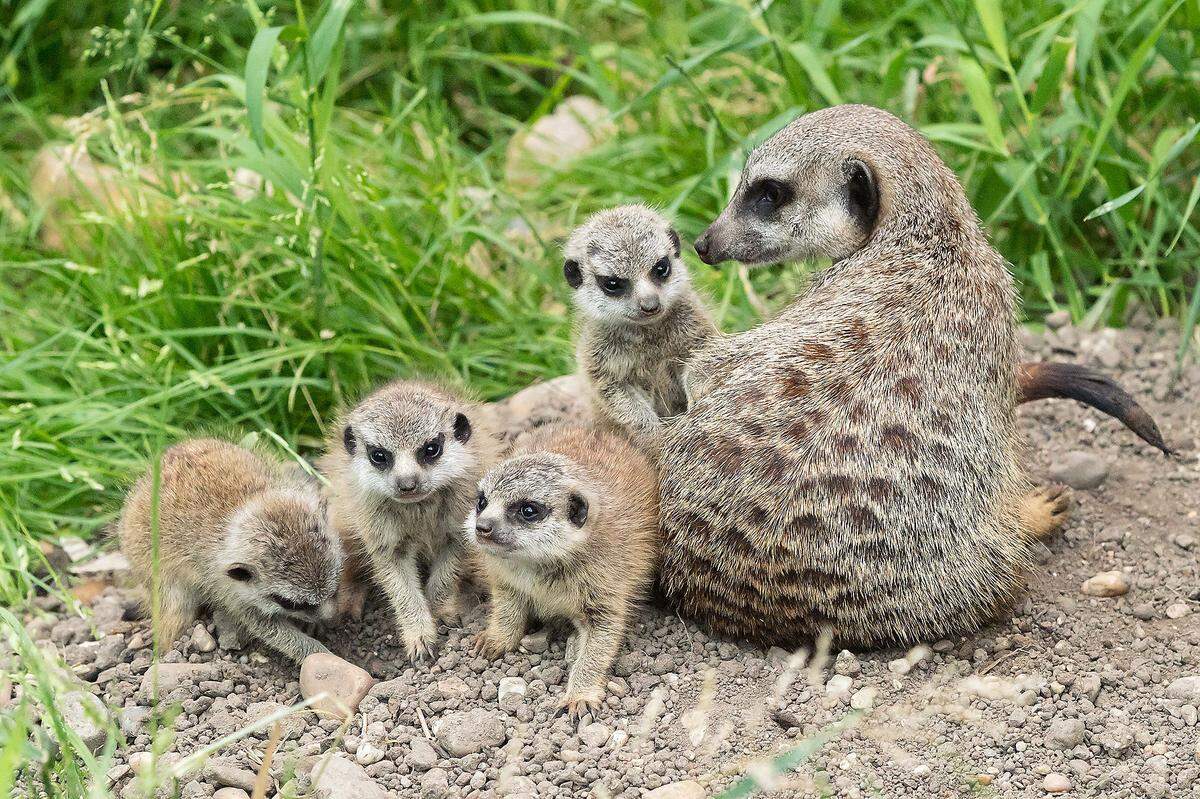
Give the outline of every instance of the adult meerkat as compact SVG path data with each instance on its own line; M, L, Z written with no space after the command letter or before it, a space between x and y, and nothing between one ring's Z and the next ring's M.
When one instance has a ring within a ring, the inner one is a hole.
M656 445L664 419L681 414L688 406L684 374L689 356L718 333L709 312L691 284L686 266L680 258L680 238L667 220L645 205L628 205L597 212L572 232L565 247L564 276L572 289L579 322L577 361L592 393L597 419L623 430L645 444Z
M592 428L557 426L540 429L519 439L510 457L487 472L480 482L476 504L466 523L466 533L474 542L491 588L491 610L486 632L476 640L476 651L494 657L518 647L531 615L569 618L577 628L578 646L562 705L573 717L600 706L605 678L623 639L631 611L650 587L658 555L657 477L651 463L618 434Z
M746 333L714 340L694 358L693 370L706 376L707 389L665 433L662 458L663 589L682 611L724 634L784 645L809 638L824 629L848 644L912 643L974 630L1010 604L1029 565L1029 540L1061 521L1060 496L1034 492L1017 459L1014 407L1018 399L1013 280L1001 256L991 247L960 185L923 136L883 110L844 105L799 117L750 155L732 201L695 245L708 264L733 259L753 264L824 256L834 261L777 317Z
M435 614L446 619L456 615L460 568L464 551L462 525L474 502L478 480L495 458L496 443L481 407L446 389L422 382L394 381L375 391L342 416L331 432L322 466L330 478L330 520L341 536L356 541L392 608L410 658L417 662L428 656L436 638ZM428 580L422 585L422 567L428 567Z
M130 561L133 577L149 590L157 558L161 602L157 619L164 640L175 640L202 606L208 606L223 626L234 625L298 662L314 652L328 652L327 648L295 625L330 619L343 558L338 541L326 528L324 503L316 489L286 475L280 463L254 451L217 439L197 438L174 445L162 453L157 498L157 553L154 540L155 495L152 473L143 474L128 494L117 528L121 548Z

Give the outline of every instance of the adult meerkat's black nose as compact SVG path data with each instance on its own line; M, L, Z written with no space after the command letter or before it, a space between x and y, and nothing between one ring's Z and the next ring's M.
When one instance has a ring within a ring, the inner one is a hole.
M708 264L707 256L710 246L710 229L705 230L695 241L693 246L698 256Z

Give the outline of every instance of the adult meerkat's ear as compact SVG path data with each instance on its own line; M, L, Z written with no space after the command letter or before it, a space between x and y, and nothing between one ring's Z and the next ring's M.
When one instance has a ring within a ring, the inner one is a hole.
M679 257L681 253L681 241L677 231L673 228L669 228L668 232L674 249L674 256Z
M851 158L846 163L844 169L847 181L846 186L847 203L849 212L866 232L873 230L880 209L880 199L878 183L874 172L868 164L858 158Z
M356 439L353 431L350 425L347 425L343 431L343 440L344 446L348 454L352 455L355 453L357 445Z
M573 259L566 259L564 263L563 270L564 275L568 283L572 289L577 289L582 285L583 279L578 262Z

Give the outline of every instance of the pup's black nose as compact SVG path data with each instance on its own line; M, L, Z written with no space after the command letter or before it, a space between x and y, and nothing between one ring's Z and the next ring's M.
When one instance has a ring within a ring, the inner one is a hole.
M491 540L493 531L493 523L489 520L479 519L481 520L477 520L475 529L478 537Z
M413 491L417 488L418 482L416 477L412 475L401 477L396 479L395 486L398 491L405 492L409 492Z
M651 315L657 314L661 308L661 303L657 297L652 297L639 300L639 307L644 314Z

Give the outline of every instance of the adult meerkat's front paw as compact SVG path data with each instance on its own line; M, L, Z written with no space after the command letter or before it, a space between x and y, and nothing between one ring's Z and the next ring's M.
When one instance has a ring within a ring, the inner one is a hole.
M558 712L565 712L572 721L578 721L583 715L590 713L594 715L602 708L603 694L599 688L594 690L569 693L559 702Z

